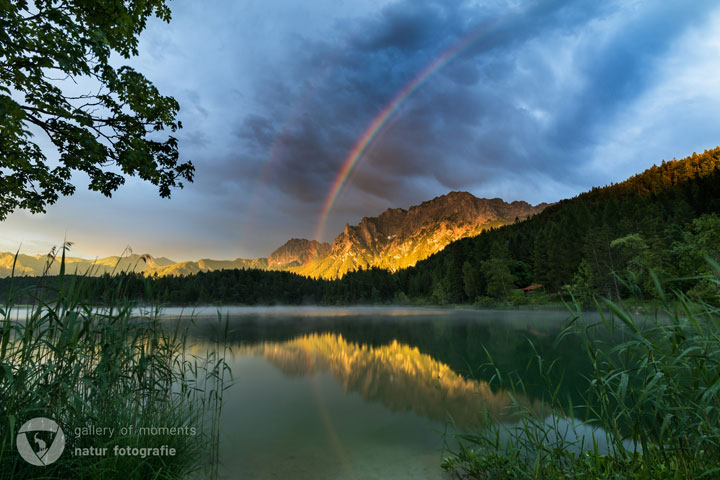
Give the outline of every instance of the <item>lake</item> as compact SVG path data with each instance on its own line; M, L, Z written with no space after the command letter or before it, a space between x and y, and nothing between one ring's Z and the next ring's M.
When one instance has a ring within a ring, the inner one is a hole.
M485 422L511 422L509 409L512 399L501 385L487 383L495 373L519 372L525 391L515 396L525 408L540 412L548 387L533 362L539 352L546 359L557 358L562 367L571 366L563 382L565 394L577 399L581 393L581 374L589 369L581 343L570 336L558 341L558 335L570 316L567 312L519 311L487 311L410 308L224 307L219 311L224 323L219 322L216 308L163 310L165 318L193 319L191 342L204 349L220 337L226 346L234 384L225 393L221 421L220 478L367 479L450 478L440 467L443 458L454 445L453 432L480 430ZM555 368L555 378L559 378L561 367ZM487 365L491 358L496 370Z

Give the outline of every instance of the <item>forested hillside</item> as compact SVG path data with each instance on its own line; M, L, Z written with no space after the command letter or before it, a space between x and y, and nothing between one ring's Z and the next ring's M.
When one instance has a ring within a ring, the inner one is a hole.
M267 304L396 302L467 303L512 300L516 303L571 293L587 304L593 296L650 299L656 294L651 270L663 286L716 302L719 297L718 286L701 277L712 272L707 259L717 262L720 256L720 147L684 159L665 162L619 184L599 188L553 205L525 221L487 231L477 236L454 242L440 252L410 268L393 273L378 269L361 270L334 281L308 279L291 273L253 270L227 270L182 277L147 277L133 273L95 278L74 278L85 283L87 295L95 301L112 294L127 298L185 304L204 303ZM16 285L35 285L39 279L15 278ZM10 279L0 281L0 293L6 292ZM519 289L534 286L528 297Z
M713 294L712 286L696 279L678 280L708 271L705 255L717 261L720 254L720 148L678 160L663 162L619 184L594 189L577 197L562 201L524 222L494 230L470 239L461 240L450 245L442 252L401 275L403 289L409 296L430 296L441 302L464 302L480 296L501 297L509 295L512 288L541 283L548 292L559 292L565 287L583 298L595 293L609 297L636 296L651 297L655 289L648 270L653 270L662 282L673 280L672 287L695 293Z

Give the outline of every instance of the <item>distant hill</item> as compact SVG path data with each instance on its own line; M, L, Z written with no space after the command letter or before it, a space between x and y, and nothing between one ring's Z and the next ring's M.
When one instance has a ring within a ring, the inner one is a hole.
M107 273L116 273L123 271L141 272L153 269L161 269L177 263L165 257L154 258L147 255L132 254L124 257L114 256L91 260L75 257L66 257L66 272L74 274L97 276ZM0 278L11 276L14 262L14 276L40 276L47 271L47 275L58 275L60 268L60 258L51 259L48 255L29 255L19 254L16 261L14 253L4 252L0 254Z
M142 271L147 275L168 276L180 276L191 275L203 272L237 269L259 269L263 270L267 269L268 265L267 259L263 258L257 259L246 259L238 258L234 260L221 260L203 259L196 261L186 261L160 267L148 268Z

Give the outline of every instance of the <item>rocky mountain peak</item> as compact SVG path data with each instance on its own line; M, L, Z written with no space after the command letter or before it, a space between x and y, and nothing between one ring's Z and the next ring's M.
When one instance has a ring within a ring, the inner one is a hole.
M318 242L317 240L312 240L293 238L271 253L268 257L268 268L287 268L304 265L316 259L325 257L330 251L330 244Z
M392 208L386 210L376 217L364 217L356 226L346 225L342 233L334 239L329 254L293 270L304 275L335 278L358 268L378 267L393 270L410 267L417 262L443 249L447 244L465 237L478 235L484 230L522 220L543 210L547 205L533 206L523 201L506 202L499 198L488 199L478 198L467 192L454 191L408 208Z

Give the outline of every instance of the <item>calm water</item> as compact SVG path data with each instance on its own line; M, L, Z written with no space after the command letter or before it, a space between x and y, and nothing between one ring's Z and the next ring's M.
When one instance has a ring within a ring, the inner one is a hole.
M569 337L557 344L557 336L569 315L562 312L512 312L385 308L224 308L221 315L229 321L226 343L232 355L227 359L236 382L225 393L221 429L221 478L366 479L450 478L439 468L454 431L480 429L486 420L478 415L485 410L493 422L509 421L507 408L511 401L505 389L486 384L493 372L485 366L489 355L500 372L521 371L527 393L516 398L527 407L539 411L546 388L531 361L536 354L527 339L532 340L538 353L573 367L565 382L566 395L576 396L580 374L587 369L581 345ZM201 346L223 334L219 333L216 309L207 308L194 311L193 341ZM165 310L167 317L190 317L191 311Z

